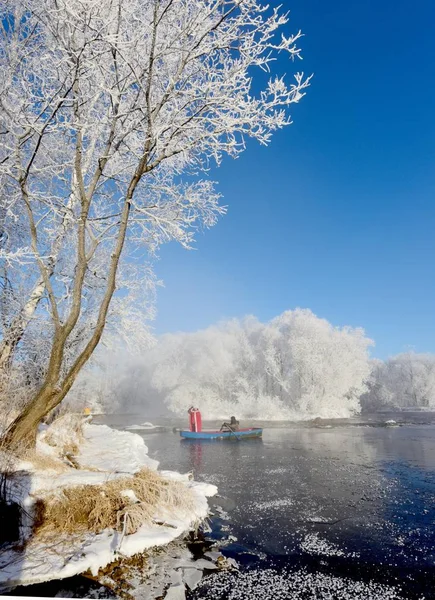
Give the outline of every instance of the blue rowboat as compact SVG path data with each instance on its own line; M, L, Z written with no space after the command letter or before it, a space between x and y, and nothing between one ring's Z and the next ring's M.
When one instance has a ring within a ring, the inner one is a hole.
M208 431L194 432L185 430L180 432L180 436L185 439L193 439L197 440L199 439L210 440L214 439L218 440L227 439L238 440L248 438L258 438L262 436L263 428L246 428L235 431Z

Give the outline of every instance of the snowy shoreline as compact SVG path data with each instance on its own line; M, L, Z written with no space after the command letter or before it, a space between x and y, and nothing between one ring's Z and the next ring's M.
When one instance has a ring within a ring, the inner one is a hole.
M71 537L57 536L55 543L48 543L37 539L29 538L22 552L11 549L3 551L0 556L0 593L21 585L28 585L66 578L89 571L95 576L100 569L120 559L130 557L153 547L164 546L192 529L207 516L209 511L207 498L218 493L215 485L190 480L189 475L168 471L160 471L160 475L165 479L180 482L193 494L194 508L188 511L182 508L170 510L163 508L156 511L153 525L143 525L134 533L128 535L118 531L107 529L99 533L88 533ZM76 457L81 469L68 468L58 472L48 469L39 469L29 461L20 463L14 477L16 499L31 513L37 500L47 493L67 487L87 484L98 485L113 479L133 475L144 467L157 471L158 462L148 458L148 450L142 438L135 433L115 430L103 425L85 424L83 428L84 440ZM54 457L54 448L45 442L46 435L44 430L38 437L37 451L39 455Z

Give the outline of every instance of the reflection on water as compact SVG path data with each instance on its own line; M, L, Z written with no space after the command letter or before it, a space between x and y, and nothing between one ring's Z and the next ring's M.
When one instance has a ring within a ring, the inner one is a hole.
M192 466L192 471L196 472L200 471L202 466L202 462L203 444L199 443L191 443L190 441L189 446L190 462Z

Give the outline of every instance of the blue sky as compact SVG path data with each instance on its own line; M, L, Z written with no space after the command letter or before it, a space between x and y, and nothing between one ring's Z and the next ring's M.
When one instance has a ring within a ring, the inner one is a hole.
M411 1L283 0L291 12L291 31L301 28L305 34L301 44L304 60L297 67L315 75L305 99L291 111L295 124L276 135L267 149L253 143L238 161L228 160L210 176L218 181L229 213L212 229L198 236L196 250L188 252L172 244L163 248L157 267L158 275L166 285L159 293L156 333L197 330L225 318L253 314L265 321L290 308L306 307L337 325L361 326L377 342L372 354L381 358L412 348L419 352L435 352L435 35L435 4L428 0Z

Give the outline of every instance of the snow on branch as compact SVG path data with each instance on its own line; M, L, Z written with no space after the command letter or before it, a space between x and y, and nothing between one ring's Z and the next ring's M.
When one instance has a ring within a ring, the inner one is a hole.
M288 13L252 0L32 0L0 0L0 222L8 237L0 256L5 265L21 265L15 273L7 272L24 297L14 316L8 316L0 344L0 366L23 346L27 330L42 322L53 338L40 395L58 403L95 349L109 320L121 318L111 310L112 300L120 306L120 284L128 295L135 286L124 285L127 272L132 281L149 281L148 263L162 244L173 240L190 249L197 231L213 226L226 211L207 171L226 155L235 158L245 149L248 137L267 145L274 131L291 124L290 106L303 98L311 78L298 71L293 77L285 74L301 56L299 44L303 33L287 33ZM24 266L26 247L31 249L32 262Z

